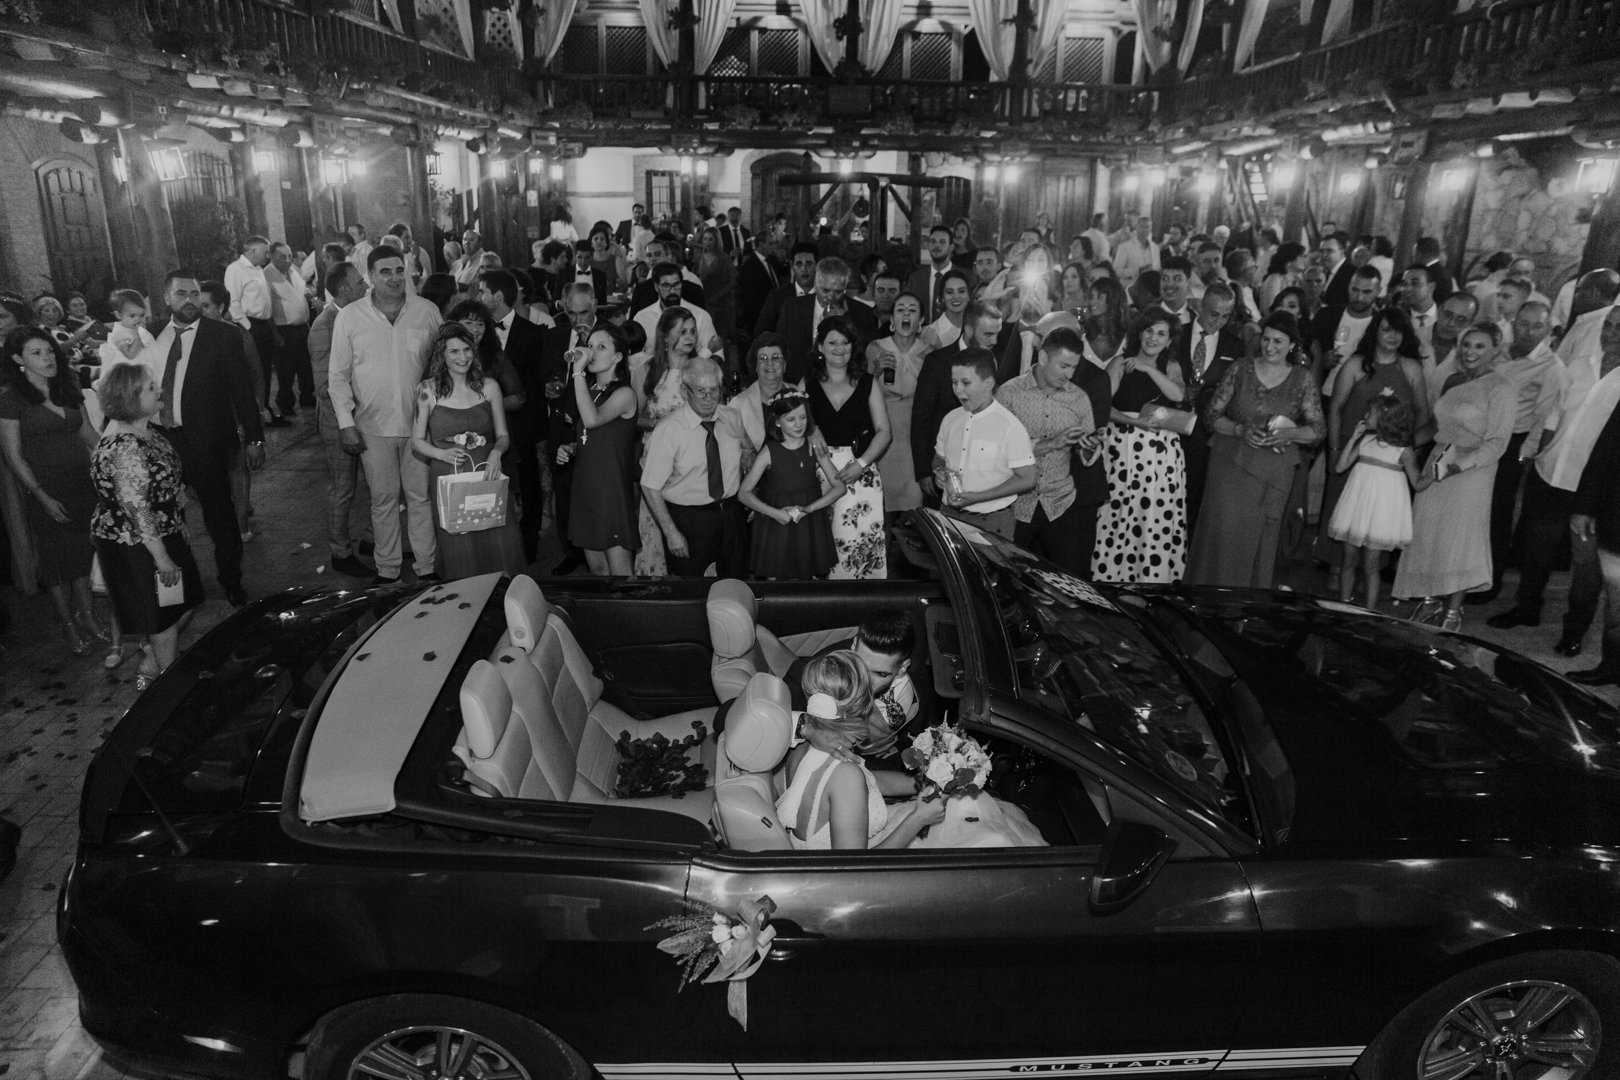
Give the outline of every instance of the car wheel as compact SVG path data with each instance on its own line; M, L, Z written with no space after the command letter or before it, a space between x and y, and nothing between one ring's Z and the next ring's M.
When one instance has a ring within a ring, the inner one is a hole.
M1400 1013L1366 1050L1353 1073L1363 1080L1577 1080L1614 1076L1620 1063L1620 961L1598 954L1570 951L1546 951L1505 958L1476 967L1429 991Z
M590 1072L578 1055L548 1031L508 1011L478 1001L431 995L397 995L351 1005L324 1018L312 1032L305 1073L306 1080L482 1080L498 1077L514 1080L583 1080Z

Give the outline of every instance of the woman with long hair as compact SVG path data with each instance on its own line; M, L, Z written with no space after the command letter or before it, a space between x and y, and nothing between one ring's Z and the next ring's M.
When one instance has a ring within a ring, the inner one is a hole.
M438 492L440 476L482 469L489 480L502 476L501 462L510 445L501 388L495 378L484 370L472 332L456 321L441 325L432 348L424 380L418 385L412 448L429 463L429 499L433 507L437 541L435 572L446 581L496 571L519 573L527 567L520 529L509 498L503 523L492 528L458 534L447 531Z
M1301 342L1297 321L1288 313L1274 313L1263 320L1257 356L1233 364L1199 422L1212 434L1207 480L1187 572L1188 580L1202 584L1268 588L1272 585L1281 529L1301 447L1320 442L1325 430L1317 384L1307 365L1293 363L1293 354Z
M107 643L110 635L96 620L89 578L93 556L91 521L97 498L90 476L90 445L97 435L87 421L79 382L57 338L40 326L16 328L3 341L3 373L0 377L0 454L12 471L24 500L27 526L36 554L36 578L49 594L72 655L88 656L96 642Z
M954 268L943 275L941 286L942 314L926 326L922 332L929 351L954 344L962 334L964 313L972 297L973 285L967 272Z
M951 263L964 270L971 268L976 252L977 246L972 234L972 224L966 217L958 217L951 226L952 238Z
M462 300L451 307L446 317L448 322L459 323L473 335L482 371L496 379L500 387L505 411L514 414L525 404L526 395L519 375L500 345L498 335L493 329L495 321L487 306L477 300Z
M866 351L867 368L877 378L889 420L892 442L879 464L886 513L894 513L923 506L923 494L916 480L910 444L911 417L919 374L928 351L922 337L922 300L914 293L905 291L895 299L889 335L868 345Z
M886 578L886 539L883 522L884 507L881 474L877 466L892 442L886 405L878 381L854 362L859 342L858 332L847 316L828 316L822 320L815 334L816 351L807 382L811 418L847 491L832 508L833 533L838 559L829 576L833 578Z
M1129 336L1131 307L1125 288L1112 276L1093 279L1089 288L1087 312L1082 322L1083 335L1087 360L1100 367L1106 367L1119 355Z
M1258 299L1262 309L1269 312L1277 296L1283 289L1298 285L1307 261L1307 251L1303 245L1293 242L1281 243L1272 255L1264 275L1259 292Z
M681 388L682 373L698 352L696 322L689 309L677 306L662 311L646 349L630 359L630 379L638 398L638 425L642 431L651 431L661 419L683 407L685 403ZM661 578L668 574L662 531L646 503L641 501L638 512L638 529L640 545L635 554L634 572L637 577Z
M1180 324L1177 317L1161 307L1150 307L1139 316L1123 351L1109 363L1108 372L1114 387L1110 422L1104 430L1110 498L1100 511L1092 568L1094 579L1117 582L1174 582L1181 578L1186 555L1185 462L1178 434L1162 425L1154 405L1177 405L1186 397L1175 347Z
M566 408L580 437L568 454L574 461L572 511L568 527L568 541L583 550L592 575L629 576L633 571L633 557L640 544L637 513L638 457L637 397L631 383L628 346L622 331L608 323L592 329L585 348L568 350L570 389L565 392Z
M712 224L703 228L699 237L699 249L695 268L704 289L705 307L719 336L728 343L736 331L735 305L736 301L737 267L732 255L724 250L720 230Z
M1376 311L1359 344L1331 378L1334 390L1326 412L1327 461L1336 461L1350 432L1366 418L1374 402L1387 395L1405 403L1416 416L1416 429L1421 431L1428 422L1430 410L1423 368L1423 347L1405 310L1391 306ZM1343 546L1328 535L1328 525L1348 476L1331 469L1327 470L1317 539L1313 550L1317 559L1331 564L1329 588L1337 592Z
M1489 531L1491 503L1498 462L1510 444L1519 399L1514 383L1494 369L1504 355L1500 327L1481 321L1463 333L1456 349L1457 374L1450 378L1434 409L1435 449L1421 476L1413 506L1413 539L1400 560L1391 597L1423 600L1413 619L1439 622L1443 630L1461 629L1463 601L1468 593L1489 590L1494 579Z
M1065 265L1061 273L1058 306L1080 318L1084 318L1089 302L1089 287L1087 266L1077 260Z

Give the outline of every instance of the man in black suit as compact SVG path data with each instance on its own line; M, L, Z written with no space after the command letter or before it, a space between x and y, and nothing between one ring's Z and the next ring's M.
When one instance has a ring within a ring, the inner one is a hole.
M1348 302L1349 282L1354 269L1347 257L1345 236L1336 232L1324 233L1319 242L1318 252L1329 277L1322 296L1322 305L1327 306L1342 306Z
M919 296L924 305L924 325L939 318L944 309L943 298L943 287L945 275L956 268L951 258L953 241L951 228L941 224L930 229L927 245L928 262L912 271L905 288Z
M554 312L563 290L568 282L565 278L571 271L574 255L573 249L568 243L558 240L547 240L541 248L538 260L529 271L537 291L536 302L541 304L548 314Z
M716 224L721 237L722 249L736 261L740 262L749 248L752 237L751 231L741 225L741 209L734 206L728 210L723 218L717 217Z
M849 303L845 296L850 274L848 265L836 256L819 260L815 269L815 285L812 295L792 298L784 304L775 329L782 338L787 358L786 382L799 383L807 374L816 348L815 333L823 318L832 315L846 315L850 320L862 340L851 343L858 352L877 337L876 319L871 308L862 303Z
M818 247L812 242L802 241L793 245L789 254L791 280L787 280L767 296L754 325L754 336L767 332L775 332L782 308L790 299L810 295L814 289L815 268L820 256Z
M614 239L622 247L628 250L632 239L633 225L645 215L645 206L640 203L634 203L631 208L631 215L629 219L620 221L614 233Z
M1442 251L1440 242L1436 237L1423 236L1416 241L1414 251L1414 265L1427 267L1434 281L1433 299L1436 304L1443 304L1456 290L1455 280L1442 262Z
M1229 326L1236 299L1232 288L1222 281L1208 284L1201 300L1196 302L1198 312L1193 322L1182 328L1177 353L1187 394L1184 402L1200 418L1191 434L1180 436L1185 459L1187 532L1190 536L1202 503L1210 454L1210 430L1201 417L1231 366L1245 355L1242 338Z
M738 276L737 294L738 302L736 323L745 332L752 332L770 295L781 287L787 276L787 267L778 261L776 248L768 243L753 245L744 256Z
M171 318L150 328L155 340L137 358L153 372L164 394L159 421L179 457L185 482L195 491L213 547L218 579L233 607L246 604L241 567L243 545L230 483L229 463L238 446L238 425L246 437L248 467L259 468L264 462L263 431L240 333L235 327L201 317L201 287L194 272L176 269L165 276L163 297Z
M634 313L661 301L650 271L665 262L673 262L682 269L681 303L707 309L705 292L699 278L681 263L682 245L678 239L668 234L659 234L646 244L644 261L649 273L632 290L629 311Z
M520 529L528 561L535 560L543 516L544 500L539 456L546 431L547 402L542 357L545 329L515 311L520 292L516 277L505 269L480 273L474 296L489 309L493 323L485 332L495 334L508 361L512 364L522 384L524 403L507 414L512 450L506 461L511 462L521 502Z
M934 484L932 468L939 429L945 416L961 405L951 388L951 366L956 356L970 348L994 349L1003 328L1003 321L998 311L990 304L976 301L969 304L963 313L963 330L957 341L927 354L919 371L913 403L910 434L915 476L930 505L937 507L939 496Z
M557 448L577 443L580 435L559 397L567 388L567 352L573 348L584 348L597 321L597 307L594 293L580 282L565 289L557 327L543 331L540 369L542 373L541 399L547 409L546 440L539 450L551 454L556 529L566 557L552 569L553 576L565 576L585 565L584 551L568 541L568 528L571 518L572 462L558 463L556 456ZM556 397L548 397L557 386Z

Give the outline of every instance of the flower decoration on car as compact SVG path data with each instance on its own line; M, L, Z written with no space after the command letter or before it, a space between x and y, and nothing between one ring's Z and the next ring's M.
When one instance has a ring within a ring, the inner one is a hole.
M707 905L696 905L686 914L660 919L645 929L667 929L677 931L659 941L656 948L675 957L682 971L678 990L698 981L707 984L727 982L727 1010L743 1029L747 1030L747 1005L746 980L761 966L777 933L768 920L778 907L767 894L755 899L741 901L735 917Z
M982 792L991 768L991 758L978 742L953 724L935 724L913 738L911 746L902 753L902 764L917 772L925 783L923 800L961 795L975 795Z

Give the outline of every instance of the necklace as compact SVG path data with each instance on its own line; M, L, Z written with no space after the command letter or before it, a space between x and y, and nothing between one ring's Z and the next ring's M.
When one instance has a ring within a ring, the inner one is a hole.
M591 399L594 411L600 409L602 403L612 392L615 388L615 384L611 383L605 386L598 384L593 384ZM582 420L580 426L580 443L582 447L588 442L589 431L584 425Z

